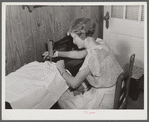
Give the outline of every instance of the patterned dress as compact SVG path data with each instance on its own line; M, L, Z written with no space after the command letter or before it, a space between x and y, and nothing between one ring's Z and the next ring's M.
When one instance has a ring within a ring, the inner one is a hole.
M97 41L98 45L92 48L87 50L88 52L83 64L80 69L82 70L87 67L89 68L90 72L86 79L92 87L88 92L87 90L82 94L76 95L76 96L68 89L61 97L58 102L61 108L68 109L112 109L113 107L115 91L115 85L118 77L120 73L124 72L123 71L119 64L116 60L112 50L110 48L106 43L104 40L97 38L96 43Z

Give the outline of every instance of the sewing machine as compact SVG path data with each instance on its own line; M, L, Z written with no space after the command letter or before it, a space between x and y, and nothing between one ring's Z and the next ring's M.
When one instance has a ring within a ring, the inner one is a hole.
M53 46L53 50L64 51L79 50L82 50L77 48L79 47L77 47L77 46L73 44L73 40L71 36L67 36L63 38L58 41L54 42ZM84 60L85 59L73 59L67 58L55 57L57 58L52 58L53 63L54 62L57 62L59 60L64 60L65 62L65 68L69 70L73 76L75 76L82 64Z

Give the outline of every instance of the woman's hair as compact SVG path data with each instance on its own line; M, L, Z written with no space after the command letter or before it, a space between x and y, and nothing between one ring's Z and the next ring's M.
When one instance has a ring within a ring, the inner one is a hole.
M84 39L88 37L92 37L95 31L96 25L91 19L87 18L78 18L77 20L72 23L68 32L69 33L73 33L77 34L80 38L84 40Z

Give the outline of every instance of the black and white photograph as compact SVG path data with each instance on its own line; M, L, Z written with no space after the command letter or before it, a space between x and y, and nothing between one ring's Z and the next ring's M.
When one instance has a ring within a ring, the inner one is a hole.
M147 118L147 2L44 2L3 2L2 5L2 120L146 120Z

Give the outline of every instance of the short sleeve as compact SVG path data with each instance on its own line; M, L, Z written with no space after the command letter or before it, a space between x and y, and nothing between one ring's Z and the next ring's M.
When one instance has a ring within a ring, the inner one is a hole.
M97 57L95 52L92 52L92 54L89 59L88 64L89 69L94 77L100 77L101 76L100 71L100 64L101 62L98 57Z
M82 66L80 69L81 70L86 69L84 68L89 68L90 71L92 75L96 77L96 76L99 77L101 76L100 71L100 65L104 57L103 54L103 50L96 49L92 50L92 51L88 53L87 57L86 57Z
M80 69L81 70L86 69L84 68L89 68L89 57L91 56L87 55Z

